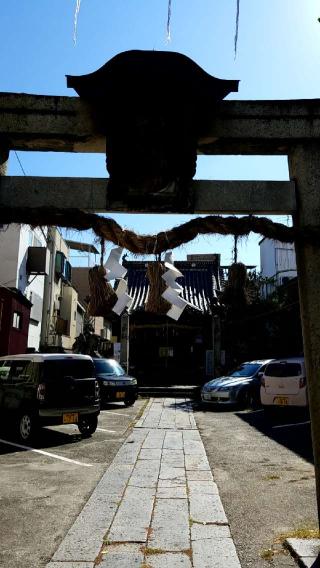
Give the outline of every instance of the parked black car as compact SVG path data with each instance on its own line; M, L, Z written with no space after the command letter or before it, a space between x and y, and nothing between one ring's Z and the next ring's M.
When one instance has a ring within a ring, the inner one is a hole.
M133 405L137 398L138 392L137 379L127 375L125 371L118 362L113 359L93 358L96 373L96 377L99 381L101 402L102 404L114 401L120 402L123 401L126 407Z
M20 440L26 442L30 440L40 426L66 424L77 424L80 432L84 436L90 436L96 429L98 416L100 411L99 384L95 377L95 370L91 357L83 355L55 354L24 354L20 355L0 357L0 417L6 427L13 427Z

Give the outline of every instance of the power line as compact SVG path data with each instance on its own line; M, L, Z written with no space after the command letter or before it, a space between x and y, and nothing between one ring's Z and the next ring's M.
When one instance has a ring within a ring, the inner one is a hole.
M27 175L23 167L19 157L16 151L14 151L15 155L17 159L21 169L25 177Z

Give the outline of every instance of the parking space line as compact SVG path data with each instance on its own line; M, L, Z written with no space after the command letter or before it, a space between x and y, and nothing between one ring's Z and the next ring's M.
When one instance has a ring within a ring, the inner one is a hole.
M94 465L81 462L55 454L23 445L15 443L2 439L0 439L0 443L4 443L3 444L12 446L27 450L44 455L50 457L78 465L86 467L91 467Z
M306 421L305 421L297 423L292 423L281 425L277 425L272 427L273 429L280 428L288 427L293 426L297 426L301 425L310 424L310 420Z
M108 414L113 414L123 416L132 417L132 415L131 414L121 413L111 411L107 411Z
M119 433L118 431L106 429L98 427L97 426L96 431L100 431L110 433ZM64 424L66 425L60 425L64 428L76 428L76 426L74 425Z

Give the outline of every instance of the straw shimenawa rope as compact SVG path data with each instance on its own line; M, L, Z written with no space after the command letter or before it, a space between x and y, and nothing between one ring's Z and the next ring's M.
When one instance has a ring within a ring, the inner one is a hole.
M147 277L149 281L149 287L148 296L145 305L145 310L148 312L163 314L167 313L171 306L172 305L163 298L162 299L162 294L166 289L166 284L162 277L166 270L165 266L160 262L155 262L151 263L148 263L147 272Z
M251 232L262 235L267 238L287 242L302 241L320 245L320 225L316 228L306 228L302 231L292 227L288 227L280 223L276 223L267 218L251 216L235 217L208 216L195 218L170 230L161 232L156 235L139 235L132 231L123 229L117 222L112 219L76 209L40 208L8 208L2 207L0 211L0 223L4 224L17 223L28 224L34 227L39 226L57 226L83 230L92 229L99 238L103 238L136 254L158 254L167 250L175 248L192 240L201 234L213 234L247 236Z

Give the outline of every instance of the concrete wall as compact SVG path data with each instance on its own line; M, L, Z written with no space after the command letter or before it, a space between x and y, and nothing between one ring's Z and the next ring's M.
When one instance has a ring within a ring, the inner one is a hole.
M0 286L18 287L18 261L20 241L20 225L13 224L8 226L6 224L0 231Z
M261 275L265 278L269 278L274 280L274 282L266 285L265 295L272 293L276 287L284 283L286 278L293 278L297 276L296 259L294 245L290 243L283 243L279 241L272 240L264 238L260 243L260 261Z

